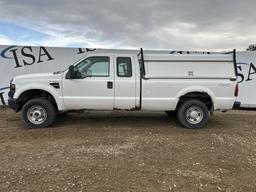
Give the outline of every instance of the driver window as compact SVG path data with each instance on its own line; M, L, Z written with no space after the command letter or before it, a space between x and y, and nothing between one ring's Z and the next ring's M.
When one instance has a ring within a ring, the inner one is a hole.
M78 78L82 79L88 77L108 77L109 75L109 69L110 61L109 57L99 56L93 56L95 57L91 57L87 58L79 63L75 68L75 73L77 77Z

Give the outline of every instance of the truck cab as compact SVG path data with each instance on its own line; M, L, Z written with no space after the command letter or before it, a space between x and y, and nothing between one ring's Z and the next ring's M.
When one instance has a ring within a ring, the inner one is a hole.
M70 70L63 73L62 82L61 81L62 86L63 104L65 105L65 109L84 109L107 110L119 109L122 110L132 110L139 106L139 85L140 77L138 61L137 57L135 55L123 54L92 54L76 64L74 68L72 64ZM71 77L72 67L74 72Z

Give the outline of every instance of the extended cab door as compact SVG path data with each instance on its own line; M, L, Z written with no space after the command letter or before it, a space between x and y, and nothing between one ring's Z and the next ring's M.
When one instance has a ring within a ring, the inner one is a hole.
M89 56L80 62L75 66L76 79L67 79L67 73L63 78L62 82L62 86L63 100L65 105L68 110L73 109L101 109L112 110L114 105L114 88L113 83L114 79L113 70L113 56L109 55L99 54L101 55L93 55Z
M114 95L114 107L115 109L119 109L130 110L135 109L136 105L136 68L133 56L125 55L114 56L115 70L115 81L114 86L115 90Z

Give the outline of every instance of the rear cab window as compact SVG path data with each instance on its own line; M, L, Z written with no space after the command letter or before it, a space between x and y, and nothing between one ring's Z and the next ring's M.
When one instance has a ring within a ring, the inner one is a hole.
M130 57L117 57L116 61L117 71L117 76L120 77L132 77L132 62Z

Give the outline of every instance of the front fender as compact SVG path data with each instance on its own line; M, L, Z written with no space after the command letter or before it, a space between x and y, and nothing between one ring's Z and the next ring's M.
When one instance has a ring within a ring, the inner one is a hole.
M63 102L61 98L61 89L56 89L53 87L42 84L35 83L31 83L21 87L17 87L17 90L16 90L14 95L13 98L18 99L22 93L26 92L24 91L35 90L40 90L45 91L52 95L55 100L59 110L63 110L64 106L63 107Z

